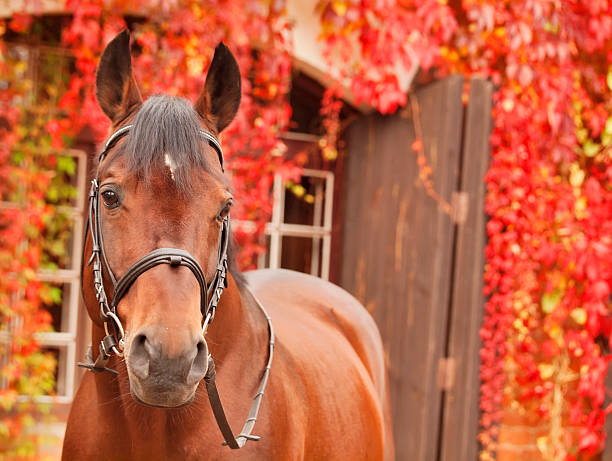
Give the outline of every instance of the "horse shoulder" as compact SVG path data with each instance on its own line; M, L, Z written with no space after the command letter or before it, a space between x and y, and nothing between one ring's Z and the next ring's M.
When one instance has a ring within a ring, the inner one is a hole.
M377 327L372 317L356 299L342 288L318 278L301 273L287 270L278 269L276 270L259 270L246 273L249 286L257 296L268 301L268 304L264 303L275 314L289 314L297 322L307 317L313 317L326 325L336 329L346 338L368 371L377 390L384 391L386 379L382 341Z
M290 396L285 402L302 421L308 432L306 443L310 454L315 453L317 457L335 458L338 453L360 452L359 456L370 453L365 459L382 459L386 419L385 415L386 387L382 343L373 319L353 297L342 289L320 279L291 271L279 270L266 270L247 273L247 279L252 290L268 310L274 323L280 352L271 371L277 386L294 387L283 391Z

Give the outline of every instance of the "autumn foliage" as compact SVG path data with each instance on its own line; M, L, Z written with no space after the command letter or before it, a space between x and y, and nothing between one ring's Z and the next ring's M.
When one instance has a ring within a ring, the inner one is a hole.
M489 297L482 332L482 426L483 460L493 453L502 404L524 406L549 422L549 433L537 440L544 459L576 459L579 454L587 456L602 450L604 438L604 378L609 364L610 316L610 292L612 281L612 120L611 114L612 65L612 4L600 1L551 3L542 1L484 2L463 1L463 21L448 46L440 49L448 70L489 75L499 87L494 102L494 127L491 139L493 159L485 180L488 186L486 209L489 216L485 274L486 293Z
M481 335L481 460L494 459L499 426L505 407L521 407L548 422L549 432L537 441L544 459L574 459L601 451L604 442L605 394L604 379L609 365L608 349L612 326L610 296L612 284L612 100L612 3L607 0L554 1L536 0L320 0L315 4L331 83L321 107L328 132L321 146L326 157L334 159L342 88L349 88L356 102L372 105L383 113L391 113L408 102L405 84L411 80L417 67L430 76L441 77L453 72L488 76L497 87L493 107L492 162L486 177L488 215L485 278L486 310ZM3 323L17 317L27 319L20 348L25 369L32 370L28 357L37 357L30 333L49 324L38 308L47 288L33 277L40 263L40 237L47 216L54 211L43 195L56 167L50 158L65 149L87 125L100 141L108 126L94 99L93 84L96 61L105 43L127 23L134 32L134 68L144 95L162 92L195 98L217 41L224 40L236 54L243 74L244 99L238 116L223 137L234 184L242 201L236 217L256 222L256 233L236 232L243 246L242 263L247 267L261 248L260 235L271 209L270 190L274 170L292 176L298 171L282 157L284 147L277 135L288 127L290 110L287 100L291 67L291 33L283 1L187 1L167 6L138 1L67 0L66 10L75 12L63 32L63 44L74 54L75 66L55 117L31 117L14 103L15 95L28 90L16 86L20 76L10 77L11 91L0 93L0 176L3 198L18 191L7 185L21 183L20 208L0 212L0 313ZM27 34L33 17L17 14L3 26ZM13 75L14 64L6 58L6 44L2 44L2 76ZM26 142L33 123L45 124L38 137ZM34 150L31 142L44 143L43 151ZM5 401L7 391L0 391L0 403ZM28 241L27 251L17 243Z
M1 80L9 90L0 92L0 178L3 206L0 212L0 323L9 340L8 349L0 349L0 357L10 355L10 363L0 368L0 404L3 409L0 425L0 458L33 455L38 438L30 434L34 415L42 410L29 397L52 393L55 363L52 356L41 351L34 332L51 330L51 317L42 306L58 295L58 288L41 282L38 277L41 270L58 268L46 262L49 245L66 250L67 242L55 239L64 204L58 190L70 195L75 191L55 183L74 174L66 152L85 131L91 130L97 143L108 135L109 123L95 101L95 69L104 45L119 31L129 26L133 33L134 71L144 97L161 92L194 100L203 86L205 73L218 41L224 41L234 52L241 68L243 93L240 113L222 137L226 159L231 168L232 181L240 200L233 212L234 234L240 245L239 264L244 268L252 267L257 255L263 251L262 232L271 212L270 189L277 171L287 178L295 178L300 170L283 158L284 145L277 137L288 128L290 113L287 95L290 81L290 35L282 7L255 2L245 5L238 2L189 2L168 9L145 2L70 1L66 1L66 10L74 12L63 28L60 45L70 51L72 73L60 76L66 81L43 81L45 91L63 91L50 100L40 98L27 77L26 61L20 59L5 41L0 42ZM14 14L10 20L0 23L0 35L10 33L14 41L38 42L43 26L36 15ZM239 221L249 221L255 225L242 228ZM45 69L57 77L59 67ZM129 16L132 11L139 11L139 17Z
M25 112L15 101L24 101L29 90L27 81L23 78L24 70L23 63L9 58L5 44L0 41L0 75L12 83L9 91L0 91L0 196L2 200L0 211L0 336L0 356L11 356L9 364L1 362L0 379L0 420L0 459L13 459L30 454L37 443L37 437L28 437L25 430L33 424L33 414L40 418L45 408L28 399L20 400L18 395L37 396L53 391L55 359L42 351L34 337L35 332L50 330L50 314L42 308L44 304L52 302L58 295L57 289L41 282L36 275L41 266L50 266L55 251L47 251L50 244L57 243L63 252L67 242L56 235L52 238L45 231L52 220L60 218L63 213L55 208L63 198L58 194L52 199L49 194L61 188L62 168L58 164L66 165L71 161L50 147L48 136L44 135L44 126L49 118L43 106Z
M385 114L407 103L399 78L410 73L415 63L439 77L451 72L486 75L498 86L493 108L492 163L486 177L489 244L486 249L485 290L488 300L481 335L481 460L494 458L503 407L522 407L548 421L548 434L537 439L543 459L574 459L601 451L604 442L603 423L608 409L603 406L611 329L610 298L612 279L612 100L612 5L607 1L548 2L543 0L507 1L467 0L451 2L432 0L328 1L318 2L328 62L338 64L331 74L347 81L356 99L374 105Z

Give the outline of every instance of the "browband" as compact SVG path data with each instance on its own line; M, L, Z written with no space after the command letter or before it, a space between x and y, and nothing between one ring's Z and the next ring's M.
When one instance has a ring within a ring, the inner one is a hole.
M126 135L133 126L131 124L123 127L115 131L108 139L104 145L104 147L99 157L99 162L102 162L107 154L109 149L120 139ZM199 132L217 152L222 171L224 171L224 161L222 148L218 140L213 134L206 130L200 128Z

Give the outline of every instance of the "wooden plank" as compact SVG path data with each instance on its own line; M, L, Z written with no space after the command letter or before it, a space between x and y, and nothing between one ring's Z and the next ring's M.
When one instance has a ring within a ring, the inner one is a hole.
M346 171L341 284L359 299L373 315L378 324L385 343L389 370L397 459L431 461L437 456L441 393L437 386L438 362L445 352L447 310L450 296L452 251L454 226L451 220L426 193L419 180L415 154L410 148L415 139L411 115L408 111L391 117L373 115L359 119L349 128L347 138L349 150ZM436 191L449 202L458 184L459 164L463 110L461 99L463 79L457 75L424 87L417 91L425 152L433 169L432 180Z
M484 213L485 187L484 176L488 168L490 155L489 138L492 125L491 106L493 87L491 83L481 78L472 78L470 88L469 104L467 108L463 147L461 181L460 190L467 195L468 208L466 220L458 226L456 239L452 298L450 315L448 356L454 360L454 385L444 396L440 461L463 460L477 460L478 452L477 438L479 410L479 334L484 308L484 298L482 293L486 218Z

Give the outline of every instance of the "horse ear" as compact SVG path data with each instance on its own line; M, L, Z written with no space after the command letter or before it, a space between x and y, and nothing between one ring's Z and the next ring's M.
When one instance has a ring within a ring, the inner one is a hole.
M195 104L196 111L204 118L210 118L215 124L218 132L222 131L233 119L239 107L241 96L241 79L239 67L232 53L221 41L216 47L213 59L209 69L204 87Z
M121 117L125 116L134 105L142 103L142 99L132 72L130 49L130 35L127 30L123 30L106 46L99 63L96 76L96 95L99 105L112 122L117 122Z

